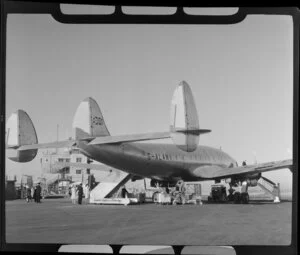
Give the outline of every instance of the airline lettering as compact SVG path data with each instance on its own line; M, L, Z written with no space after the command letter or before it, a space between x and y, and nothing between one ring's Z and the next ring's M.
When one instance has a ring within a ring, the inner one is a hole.
M95 117L92 117L92 124L97 125L103 125L103 119L97 116L93 116Z

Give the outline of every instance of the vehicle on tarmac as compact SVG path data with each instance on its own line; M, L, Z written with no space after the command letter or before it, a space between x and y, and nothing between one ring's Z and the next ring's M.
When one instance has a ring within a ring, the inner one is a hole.
M226 187L224 185L220 184L214 184L216 185L212 185L211 188L210 196L208 196L208 202L227 202L228 200L228 198L226 192Z

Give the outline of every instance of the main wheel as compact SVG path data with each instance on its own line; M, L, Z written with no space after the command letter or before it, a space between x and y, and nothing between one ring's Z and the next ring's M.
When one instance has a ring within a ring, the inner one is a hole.
M241 202L244 204L248 204L249 202L249 194L246 192L245 192L241 194Z
M221 200L222 202L226 202L227 201L227 197L225 193L224 192L221 196Z
M241 201L241 197L240 192L236 192L235 194L234 192L234 202L235 204L239 204Z

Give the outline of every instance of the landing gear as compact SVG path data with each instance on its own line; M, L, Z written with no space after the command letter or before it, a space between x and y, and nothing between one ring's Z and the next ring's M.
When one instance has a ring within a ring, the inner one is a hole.
M246 191L245 193L241 193L240 199L242 204L248 204L249 202L249 195Z
M235 204L239 204L241 201L240 196L241 198L240 192L235 192L233 195L233 200Z
M180 204L184 205L186 201L184 194L183 194L180 192L179 192L175 194L174 197L174 198L172 203L173 205Z
M229 193L228 198L229 201L233 201L236 204L240 204L240 203L244 204L248 204L250 199L249 200L248 188L248 184L245 180L244 182L242 182L241 192L234 192L234 189L232 189L232 185L230 185Z
M233 196L233 200L235 204L248 204L250 199L249 198L249 194L246 192L241 193L239 192L235 192Z

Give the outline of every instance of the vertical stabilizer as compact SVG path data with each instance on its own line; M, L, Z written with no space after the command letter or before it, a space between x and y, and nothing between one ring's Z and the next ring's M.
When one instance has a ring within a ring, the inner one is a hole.
M192 92L188 84L183 80L175 90L173 95L171 107L171 121L170 125L171 131L186 130L199 130L199 123L197 111Z
M73 120L73 124L74 138L77 139L82 139L94 137L108 136L110 135L105 123L103 116L99 107L96 101L90 97L88 97L80 103L78 107Z
M199 141L199 135L205 133L210 132L210 130L199 129L199 124L198 115L195 103L192 92L188 84L184 81L182 81L175 90L173 96L171 103L171 109L170 130L173 141L179 148L183 150L188 152L193 151L197 148Z
M6 148L10 150L6 151L8 158L14 161L19 162L28 162L35 158L37 153L37 149L28 150L24 151L17 151L18 147L25 145L32 145L38 143L36 131L32 122L32 121L26 112L22 110L18 110L12 114L8 119L6 126Z

